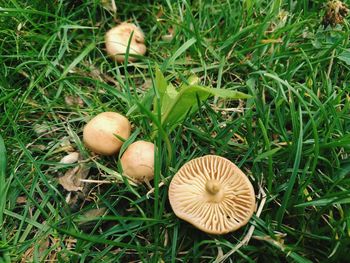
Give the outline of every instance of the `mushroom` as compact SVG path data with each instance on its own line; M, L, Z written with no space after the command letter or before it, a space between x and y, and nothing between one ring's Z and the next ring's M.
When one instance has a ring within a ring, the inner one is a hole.
M174 213L180 218L188 222L203 231L212 234L224 234L238 229L246 224L252 216L255 209L255 196L253 187L246 175L234 164L226 158L214 155L207 155L202 157L194 159L190 161L180 168L171 181L169 188L169 200Z
M144 55L146 52L146 47L144 43L144 35L141 29L132 23L125 23L125 22L111 29L106 33L105 38L105 43L107 52L109 56L113 59L118 62L122 62L126 59L124 54L127 53L128 44L130 39L130 45L129 52L130 55ZM129 56L127 60L132 62L138 59L134 56ZM133 33L131 40L130 38L132 33Z
M154 176L154 158L155 148L153 143L144 141L136 141L130 145L126 150L121 158L121 163L123 170L125 174L133 179L138 182L148 182L152 180Z
M112 155L118 152L121 147L123 142L116 137L116 135L126 140L130 135L131 127L130 123L127 118L120 114L115 112L104 112L99 114L89 121L84 128L83 133L83 140L86 147L92 151L98 154L105 155Z

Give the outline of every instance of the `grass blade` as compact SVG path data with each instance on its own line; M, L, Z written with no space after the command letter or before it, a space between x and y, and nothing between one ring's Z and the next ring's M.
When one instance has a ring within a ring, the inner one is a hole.
M169 59L165 61L162 67L162 69L166 69L168 66L173 64L177 58L181 55L190 47L196 42L196 40L195 38L191 38L182 45Z
M297 143L296 148L295 159L293 167L293 171L288 183L287 189L283 197L282 203L277 213L277 222L279 227L281 226L284 215L286 211L289 200L295 183L298 172L299 165L300 165L302 149L303 141L303 128L302 117L301 108L300 106L298 110L299 114L299 130Z
M95 43L91 43L80 53L78 57L75 58L72 62L64 71L62 75L62 77L65 77L69 72L71 70L78 64L83 60L83 58L87 56L95 47Z
M1 135L0 136L0 191L1 195L0 202L0 226L2 226L3 222L3 215L6 202L6 180L5 176L7 161L6 149L5 146L4 141Z

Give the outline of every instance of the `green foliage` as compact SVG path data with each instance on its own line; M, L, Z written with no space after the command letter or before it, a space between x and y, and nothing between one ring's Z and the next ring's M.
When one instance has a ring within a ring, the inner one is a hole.
M3 138L2 137L0 133L0 229L1 233L0 248L0 262L2 262L6 263L11 262L10 255L9 257L8 251L9 247L6 241L6 236L5 231L7 230L3 227L4 225L4 211L7 201L7 192L8 184L6 178L7 156L6 150Z
M7 161L6 150L2 136L0 134L0 191L1 195L0 202L0 225L4 224L3 223L3 214L6 202L6 190L7 186L6 181L6 169Z
M156 67L156 72L155 85L159 94L159 98L161 111L161 122L164 127L169 127L171 132L179 123L181 123L189 112L193 113L198 110L198 103L204 101L210 97L215 96L226 99L234 100L251 98L251 96L237 91L201 86L196 83L193 83L193 79L197 78L194 76L190 77L186 82L191 84L188 85L184 83L181 86L178 91L171 83L168 84L164 76L158 67ZM157 105L157 100L155 100L155 104ZM155 106L155 111L158 109Z
M344 50L344 51L340 53L337 57L339 59L343 61L349 66L350 66L350 50Z
M348 20L334 28L321 26L323 1L255 1L251 0L189 1L115 1L117 10L107 1L11 1L2 1L0 13L0 132L5 142L0 139L0 217L0 262L43 262L49 259L64 262L216 262L219 255L230 255L226 262L340 262L349 257L350 238L350 104L349 31ZM262 198L260 188L266 192L266 202L259 215L240 230L223 236L206 235L175 216L168 203L168 184L174 174L185 162L206 154L219 154L233 161L247 173L256 191L259 206ZM132 135L123 147L139 138L156 143L155 180L149 186L113 182L122 178L118 157L95 157L85 150L81 139L83 126L90 117L102 111L117 111L128 116L133 125ZM106 56L103 41L104 33L119 20L138 23L146 35L147 55L132 63L116 64ZM82 191L67 193L56 180L77 164L60 164L60 159L72 151L80 151L81 161L90 171ZM247 245L232 253L253 224L255 228ZM87 216L97 209L104 211L102 216ZM251 95L248 99L238 90Z

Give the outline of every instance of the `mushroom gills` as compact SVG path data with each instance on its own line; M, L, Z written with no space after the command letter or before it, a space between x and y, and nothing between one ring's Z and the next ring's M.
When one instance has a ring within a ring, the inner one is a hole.
M254 189L246 175L235 165L227 159L219 156L208 155L190 161L180 168L172 180L169 187L169 201L176 215L192 224L205 232L212 234L224 234L235 230L247 224L253 213L255 208L255 198Z

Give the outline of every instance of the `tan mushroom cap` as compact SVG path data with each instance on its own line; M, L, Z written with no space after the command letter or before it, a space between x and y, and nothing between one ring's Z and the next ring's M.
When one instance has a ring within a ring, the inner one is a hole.
M127 51L128 46L131 35L133 33L130 43L129 54L132 55L144 55L146 52L146 47L144 43L145 42L144 35L143 31L139 27L132 23L128 23L124 22L108 31L105 36L105 43L107 52L109 56L113 59L118 62L123 62L125 58L125 54ZM137 58L129 55L128 60L133 62L137 60Z
M180 218L188 222L203 231L212 234L224 234L238 229L246 224L252 216L255 209L255 196L254 189L248 178L237 166L227 159L219 156L211 155L207 155L202 157L194 159L190 161L180 168L171 181L169 189L169 200L175 214Z
M104 112L99 114L90 120L85 126L83 132L83 140L86 147L92 151L98 154L105 155L112 155L117 153L121 147L123 143L122 141L118 139L115 135L117 135L124 139L128 139L130 135L131 131L131 125L127 118L120 114L115 112Z
M138 182L151 181L154 177L154 159L155 147L153 143L144 141L136 141L129 146L124 153L120 160L124 173Z

